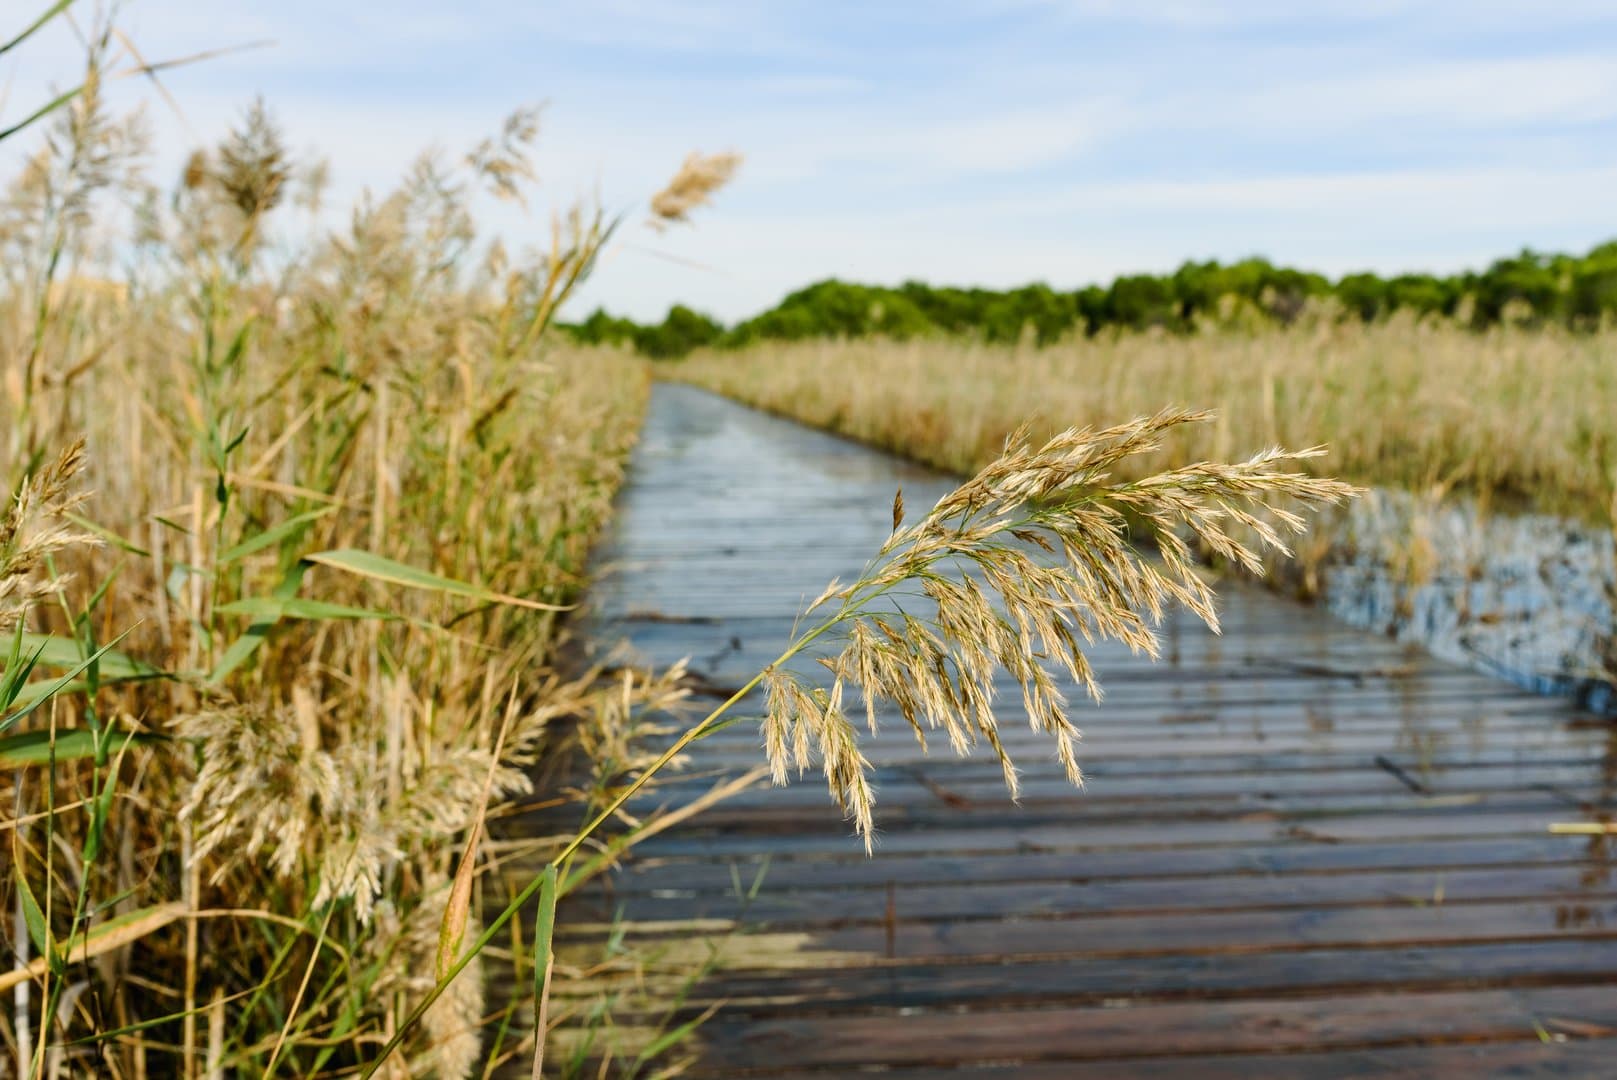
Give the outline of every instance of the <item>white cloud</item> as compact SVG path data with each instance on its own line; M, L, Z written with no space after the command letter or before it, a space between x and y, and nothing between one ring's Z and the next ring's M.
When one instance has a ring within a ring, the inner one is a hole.
M1617 59L1609 55L1553 55L1439 62L1293 81L1259 94L1242 93L1226 103L1203 101L1203 113L1225 108L1242 124L1256 127L1277 122L1331 129L1390 121L1432 121L1493 128L1531 123L1587 123L1617 116Z
M1617 205L1611 202L1610 193L1617 188L1617 164L1567 169L1520 168L1426 169L1256 176L1177 181L1161 180L1075 185L1060 193L1039 198L1003 200L978 207L987 212L1013 212L1024 215L1126 211L1181 215L1236 213L1276 216L1314 213L1329 220L1368 219L1379 213L1393 219L1421 218L1456 228L1510 224L1524 227L1586 223L1617 227Z
M978 6L1001 11L1040 11L1074 22L1097 21L1131 22L1187 30L1240 28L1278 24L1369 23L1399 19L1477 30L1501 25L1520 25L1526 18L1540 26L1613 19L1617 14L1605 0L1541 0L1527 8L1514 0L1308 0L1307 4L1288 0L978 0Z

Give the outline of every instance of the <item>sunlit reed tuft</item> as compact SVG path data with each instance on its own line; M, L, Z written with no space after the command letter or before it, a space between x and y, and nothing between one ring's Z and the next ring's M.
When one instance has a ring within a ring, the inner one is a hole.
M652 197L650 204L652 225L661 228L669 224L687 222L692 211L709 203L716 192L730 182L743 161L740 154L729 152L707 155L692 152L685 160L667 186Z
M1216 598L1195 565L1199 551L1260 571L1260 548L1286 553L1285 535L1303 532L1306 523L1290 506L1332 504L1351 496L1352 486L1287 468L1323 452L1269 449L1235 464L1199 462L1130 481L1112 476L1126 459L1155 452L1181 426L1209 421L1209 414L1171 410L1104 430L1070 429L1037 446L1018 432L997 458L908 527L898 527L859 579L846 587L834 582L808 610L830 609L830 617L797 639L803 646L827 633L843 643L839 653L819 661L834 677L830 688L810 687L798 673L776 664L766 674L765 749L777 784L819 759L832 795L870 847L874 831L869 766L843 704L847 691L862 695L866 727L875 735L883 705L895 708L923 746L940 729L957 755L985 743L998 759L1012 797L1018 793L1016 769L1001 738L994 679L1003 672L1020 687L1019 706L1033 730L1048 735L1071 782L1082 783L1076 748L1078 736L1055 673L1074 681L1098 701L1102 692L1085 648L1107 638L1154 657L1159 652L1156 627L1171 605L1182 605L1217 630ZM1137 549L1140 539L1152 544L1154 555Z
M73 523L70 516L82 503L86 495L76 487L83 468L83 442L72 443L48 466L23 481L0 520L0 631L10 631L28 611L66 583L62 576L51 574L50 566L53 555L76 546L95 546L100 542Z

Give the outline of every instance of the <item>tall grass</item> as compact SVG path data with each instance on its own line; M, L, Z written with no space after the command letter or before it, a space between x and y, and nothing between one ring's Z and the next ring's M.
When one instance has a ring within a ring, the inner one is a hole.
M607 515L648 392L645 368L622 355L550 352L545 328L611 237L616 222L589 204L555 215L542 250L519 258L476 230L472 193L523 197L536 116L523 110L460 160L424 155L395 190L360 202L341 231L287 240L286 219L322 197L322 171L294 161L263 104L169 186L147 181L140 126L111 117L99 92L116 36L98 27L79 89L59 100L47 138L0 201L0 467L9 495L0 524L0 798L9 861L1 888L12 1010L0 1020L5 1059L22 1076L475 1076L521 1056L543 1070L557 902L632 846L751 780L746 776L671 814L630 820L621 807L740 704L746 688L654 752L683 673L562 676L555 668L560 619L578 595L589 541ZM1042 445L1015 438L973 479L910 525L896 501L892 536L857 582L829 586L803 629L747 687L767 686L763 753L778 780L818 763L833 797L870 836L868 769L843 698L891 702L921 738L938 729L959 749L986 742L1014 777L988 697L996 669L1016 677L1030 722L1050 736L1077 781L1076 736L1048 665L1095 690L1083 649L1098 636L1154 651L1150 618L1176 602L1212 619L1208 588L1191 570L1181 532L1246 564L1258 556L1227 530L1234 523L1271 548L1302 522L1273 503L1335 501L1346 487L1283 469L1310 456L1267 452L1236 464L1132 471L1196 415L1171 410L1116 428L1064 431ZM527 841L544 869L507 885L503 866L525 853L522 839L484 835L539 777L543 803L573 803L580 826ZM650 208L660 222L682 222L734 172L735 158L692 156ZM487 1006L482 969L498 948L533 1012ZM786 668L813 641L842 644L821 687ZM1124 539L1141 522L1159 532L1165 565L1139 560ZM680 1035L676 1028L628 1063L636 1075ZM565 785L555 773L569 747L583 759ZM903 592L919 599L900 619L882 605Z
M543 1041L512 1012L490 1016L484 1002L479 912L506 900L500 867L523 848L482 842L489 825L533 788L536 771L583 747L587 782L570 789L581 818L634 769L639 709L678 698L678 671L599 685L594 672L558 673L559 620L579 595L589 542L608 514L648 393L644 366L620 355L552 354L546 328L617 225L600 207L578 203L537 228L543 247L518 255L477 231L475 199L526 195L537 121L527 109L461 158L424 154L395 189L363 199L333 234L311 227L324 170L294 159L262 102L170 184L149 179L139 119L114 117L102 93L120 41L110 23L94 26L80 85L36 121L43 134L0 200L0 470L8 500L0 521L0 840L5 849L2 985L13 999L0 1024L4 1060L24 1077L312 1075L374 1065L390 1036L401 1043L382 1074L463 1077ZM540 957L530 927L509 929L517 979ZM677 179L680 219L708 193ZM421 1006L452 965L460 975L430 1010ZM562 848L566 835L528 841L541 856ZM570 886L611 863L576 867Z
M1617 415L1617 330L1576 334L1552 328L1504 326L1480 333L1452 324L1403 316L1368 326L1315 309L1287 329L1220 329L1193 335L1112 333L1035 349L930 339L902 343L862 340L755 345L735 353L703 352L658 371L964 475L996 456L1007 433L1027 421L1041 434L1179 403L1216 410L1217 422L1186 433L1134 469L1146 470L1208 458L1219 460L1247 445L1328 443L1330 471L1358 483L1473 496L1501 510L1530 509L1604 521L1610 508L1613 415Z

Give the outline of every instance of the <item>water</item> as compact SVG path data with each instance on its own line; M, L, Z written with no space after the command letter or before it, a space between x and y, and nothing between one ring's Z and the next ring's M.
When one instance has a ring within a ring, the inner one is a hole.
M1469 504L1437 504L1403 492L1374 490L1356 502L1332 525L1333 550L1323 574L1325 608L1351 624L1424 646L1439 657L1488 671L1538 693L1577 695L1586 708L1617 713L1617 701L1605 663L1613 627L1613 541L1609 531L1546 515L1484 516Z

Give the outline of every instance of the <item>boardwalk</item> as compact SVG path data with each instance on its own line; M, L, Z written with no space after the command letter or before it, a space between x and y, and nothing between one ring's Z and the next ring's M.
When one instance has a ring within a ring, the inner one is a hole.
M898 1080L928 1080L969 1064L978 1078L1472 1076L1615 1076L1617 1065L1617 901L1608 849L1596 840L1548 835L1547 824L1601 814L1613 804L1617 749L1611 726L1336 624L1250 586L1223 586L1224 637L1181 617L1169 624L1163 664L1098 651L1106 705L1079 708L1088 790L1071 791L1042 741L1023 732L1008 738L1027 778L1021 807L1008 805L992 761L923 755L898 723L875 742L881 841L868 860L814 777L784 791L760 787L647 844L605 895L572 902L573 949L620 907L633 941L662 941L661 965L676 969L711 937L724 942L719 971L696 990L691 1008L725 1002L702 1029L703 1076L827 1077L877 1070ZM893 488L902 483L911 507L926 506L947 483L910 465L682 387L660 386L606 559L620 568L596 589L595 635L627 637L657 664L686 655L716 688L739 683L780 649L803 597L856 570L886 535ZM675 803L760 760L757 726L745 722L698 746L695 777L660 791ZM735 880L750 883L768 861L740 933Z

